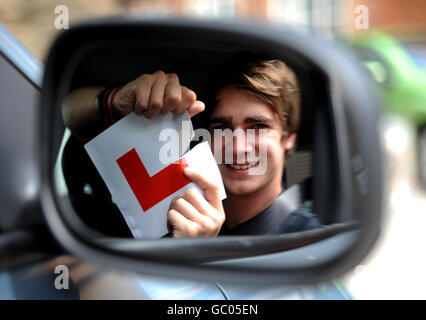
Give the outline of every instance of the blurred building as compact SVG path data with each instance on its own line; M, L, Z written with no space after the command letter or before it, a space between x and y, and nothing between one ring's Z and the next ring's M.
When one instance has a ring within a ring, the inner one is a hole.
M201 18L244 19L260 20L291 25L312 32L332 36L341 32L350 33L363 32L367 29L355 29L355 23L360 14L357 9L364 8L368 9L368 29L378 28L398 36L426 36L426 0L271 0L100 0L96 1L74 0L39 0L35 1L21 0L0 0L0 22L14 34L38 57L42 59L53 38L60 32L54 28L55 15L54 10L57 5L66 5L69 9L69 17L71 25L78 20L89 19L102 16L127 13L143 17L178 16L196 16Z
M380 29L392 35L405 37L407 36L414 35L426 37L426 0L408 0L404 1L396 0L376 0L372 1L362 0L351 0L347 7L348 11L354 12L356 6L364 4L364 5L368 6L370 19L369 20L371 29Z
M355 24L356 19L362 14L366 14L368 21L368 29L379 28L393 34L426 34L426 0L411 0L407 1L393 0L376 0L372 1L362 0L155 0L123 0L128 10L145 16L162 15L188 15L213 18L244 18L269 21L277 23L283 23L327 35L332 35L339 32L355 32L367 30L361 28L357 28ZM367 9L367 12L363 11L363 7Z
M312 30L319 30L327 34L331 34L337 29L343 27L342 15L344 7L342 4L346 1L326 0L156 0L127 0L127 9L132 12L146 16L161 15L185 15L214 18L225 18L233 19L242 18L254 20L261 20L287 24Z

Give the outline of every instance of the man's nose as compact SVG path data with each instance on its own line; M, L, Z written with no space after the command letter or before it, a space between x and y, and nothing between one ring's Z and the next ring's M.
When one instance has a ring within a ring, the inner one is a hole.
M239 129L235 129L233 135L233 151L234 157L243 157L242 160L245 161L246 155L247 153L251 153L253 149L253 146L249 139L245 130Z

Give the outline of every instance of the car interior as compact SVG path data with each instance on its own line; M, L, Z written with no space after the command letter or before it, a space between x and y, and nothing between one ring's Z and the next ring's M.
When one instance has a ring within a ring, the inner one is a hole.
M317 214L323 225L340 222L342 218L332 214L334 202L330 198L338 192L334 171L335 161L333 146L328 143L333 132L332 120L329 110L330 106L329 89L324 86L323 73L301 57L295 56L289 51L279 53L261 52L282 60L294 70L298 78L302 102L300 128L298 132L297 148L286 164L283 184L288 188L298 183L302 192L302 203L311 206L311 211ZM124 41L120 45L98 44L83 50L76 66L73 70L68 92L76 88L92 86L110 86L127 83L144 73L152 73L161 69L166 73L176 73L179 77L180 83L196 92L199 100L203 99L202 93L207 79L216 65L238 52L249 48L227 46L212 48L201 42L185 47L178 43L142 45ZM111 196L105 184L92 163L81 142L72 135L67 140L59 159L69 196L75 210L86 225L109 236L118 237L132 237L118 208L111 200ZM194 129L202 126L202 118L198 115L192 118Z

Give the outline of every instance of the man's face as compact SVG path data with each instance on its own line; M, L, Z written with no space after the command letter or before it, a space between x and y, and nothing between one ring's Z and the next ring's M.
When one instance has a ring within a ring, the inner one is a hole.
M285 159L285 151L292 149L295 141L295 133L287 137L283 132L283 128L276 113L270 106L248 91L230 86L220 90L217 96L218 103L213 112L210 127L212 138L212 147L214 154L216 148L221 148L222 159L219 168L228 194L239 196L252 194L267 187L269 191L279 193L281 189L281 183ZM240 131L244 137L240 140L234 137L231 151L227 146L232 155L232 161L225 161L226 145L224 138L215 140L213 129ZM263 174L254 174L259 164L264 164ZM255 139L246 139L250 128L255 132ZM250 153L256 157L249 158ZM259 131L264 131L261 135Z

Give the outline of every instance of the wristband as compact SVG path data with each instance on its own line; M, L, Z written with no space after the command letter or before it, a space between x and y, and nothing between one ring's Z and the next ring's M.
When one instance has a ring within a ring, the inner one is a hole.
M109 103L108 104L108 108L110 119L112 122L116 122L115 117L114 119L112 107L115 96L124 86L119 86L112 90L109 95L110 95Z
M97 96L97 110L100 116L104 119L108 119L108 115L106 106L106 102L108 97L111 90L110 88L106 88L100 92Z
M109 124L116 122L116 120L113 114L112 104L116 94L125 86L118 86L120 87L107 88L103 89L96 97L97 109L98 112L101 117L109 122Z

